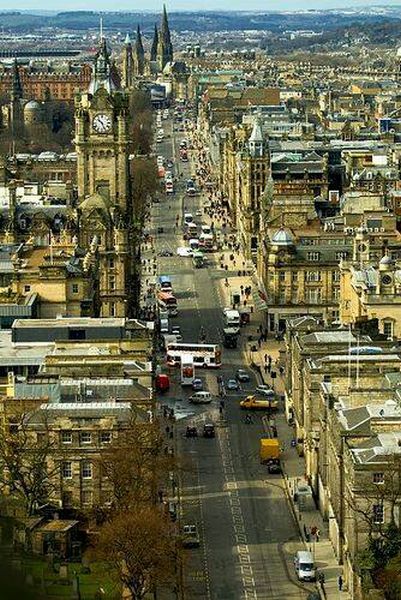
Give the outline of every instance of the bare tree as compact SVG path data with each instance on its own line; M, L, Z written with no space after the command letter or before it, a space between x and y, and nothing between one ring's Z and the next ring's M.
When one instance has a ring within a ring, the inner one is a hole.
M137 157L131 161L131 177L132 187L133 209L137 217L142 221L144 214L147 199L153 195L159 190L160 186L155 162L153 158L143 157Z
M54 475L58 467L51 467L49 459L53 451L53 442L50 437L46 417L41 410L31 413L25 413L15 414L0 431L0 485L11 496L22 502L27 515L32 515L38 505L45 504L49 499L54 488ZM35 428L31 427L31 418L35 414Z
M131 594L132 600L141 600L150 593L159 585L167 585L174 582L177 562L177 549L175 528L169 519L156 507L143 504L138 504L133 511L118 513L100 529L99 538L95 550L95 555L101 560L109 564L116 578Z
M176 459L168 451L164 437L157 423L148 423L138 422L134 420L127 431L100 457L101 468L108 478L112 485L114 506L120 510L135 507L138 502L154 504L157 499L159 491L163 489L168 473L176 468Z

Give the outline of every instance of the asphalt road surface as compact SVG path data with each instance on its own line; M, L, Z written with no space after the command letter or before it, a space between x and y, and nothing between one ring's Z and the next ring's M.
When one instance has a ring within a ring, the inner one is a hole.
M177 419L177 450L187 460L190 467L182 477L180 524L197 523L201 540L200 548L185 551L183 575L183 597L190 599L234 600L239 599L306 599L312 588L300 584L296 579L293 566L294 550L302 548L297 530L285 492L281 475L269 475L258 459L258 443L262 430L261 416L255 415L252 424L246 424L237 401L255 387L256 379L246 364L240 347L236 349L223 349L223 366L220 370L204 369L196 374L203 379L205 385L216 397L212 404L201 407L191 405L186 398L193 392L180 387L178 369L171 371L173 384L168 396L161 397L161 402L175 408ZM194 269L191 258L176 256L176 248L183 245L181 222L185 205L194 214L202 205L202 196L187 199L183 183L175 187L175 193L152 207L152 231L162 226L165 232L155 236L157 252L165 248L173 250L174 257L158 257L158 274L172 275L174 292L178 300L179 314L170 322L180 325L184 342L197 342L201 325L205 328L208 342L220 342L222 330L222 307L217 285L218 280L225 276L213 259L207 268ZM175 176L183 173L182 182L191 177L192 161L183 164L178 158L178 142L188 135L183 132L172 133L171 120L162 122L168 138L157 146L157 152L166 158L175 157ZM223 415L219 414L217 374L226 379L234 376L237 367L246 368L251 376L251 382L244 384L242 392L230 392L226 399ZM184 434L187 424L195 424L200 432L205 421L216 423L216 439L186 439ZM175 229L175 217L180 214L180 227ZM207 218L195 217L196 223L207 222Z

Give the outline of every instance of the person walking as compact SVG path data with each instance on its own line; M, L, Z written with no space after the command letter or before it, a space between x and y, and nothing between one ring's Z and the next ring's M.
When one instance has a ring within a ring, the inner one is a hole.
M343 587L343 578L341 574L340 574L338 578L338 588L340 592L342 591Z

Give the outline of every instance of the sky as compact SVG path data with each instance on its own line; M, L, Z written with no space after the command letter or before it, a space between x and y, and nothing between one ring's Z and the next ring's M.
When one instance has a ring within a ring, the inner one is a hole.
M261 11L278 10L291 10L337 8L386 5L387 6L401 6L401 0L378 0L371 2L364 0L274 0L268 2L262 0L167 0L166 4L169 11L180 10L257 10ZM16 0L15 5L9 0L0 0L0 10L51 10L55 11L78 10L99 10L160 11L164 0L148 0L144 3L131 0L118 0L114 3L109 0Z

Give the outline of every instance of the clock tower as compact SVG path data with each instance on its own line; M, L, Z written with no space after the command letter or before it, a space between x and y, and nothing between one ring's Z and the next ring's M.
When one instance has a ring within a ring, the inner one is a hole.
M99 311L101 316L132 316L136 302L133 290L139 287L134 284L135 274L135 257L137 252L134 241L132 205L131 201L129 167L129 111L127 94L120 90L113 78L110 66L110 59L105 40L102 36L99 50L96 56L92 79L87 93L78 93L75 98L75 145L77 153L78 199L78 222L80 245L85 248L96 246L99 260Z

